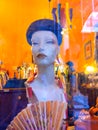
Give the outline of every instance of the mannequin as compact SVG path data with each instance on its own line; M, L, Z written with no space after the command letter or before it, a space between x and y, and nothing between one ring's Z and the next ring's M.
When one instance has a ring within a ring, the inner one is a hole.
M38 74L37 74L36 78L29 82L28 80L26 83L27 91L27 95L29 102L33 103L39 101L56 101L54 100L62 101L66 102L66 101L63 90L59 87L57 82L55 78L54 67L54 62L56 58L59 53L60 47L60 45L62 41L62 37L61 33L62 29L60 25L52 20L48 19L41 19L31 23L31 24L28 29L26 34L28 43L31 45L33 56L34 62L37 66L38 70ZM32 90L32 94L31 92Z
M34 22L30 25L27 31L27 40L30 45L31 45L32 49L33 56L34 62L37 66L38 70L36 77L35 77L31 80L27 80L25 83L26 87L28 100L30 105L32 106L28 106L21 112L17 115L8 127L8 129L25 129L35 129L42 130L42 129L46 130L51 129L56 130L56 128L62 130L66 130L66 115L64 111L67 107L67 104L64 95L63 89L61 89L55 77L54 68L54 62L59 52L59 44L60 46L62 40L61 29L60 25L52 20L48 19L42 19ZM51 101L62 101L63 106L57 103L59 102L54 102L58 105L53 104L51 107L51 105L46 107L45 104L46 101L50 101L52 103ZM38 105L37 102L41 102L41 101L45 103L42 105ZM58 112L55 112L55 106L56 107L56 111ZM50 110L48 110L48 107L49 107ZM64 113L64 116L62 114ZM58 125L57 126L57 127L54 126ZM63 108L65 105L64 109ZM62 119L63 116L64 118Z

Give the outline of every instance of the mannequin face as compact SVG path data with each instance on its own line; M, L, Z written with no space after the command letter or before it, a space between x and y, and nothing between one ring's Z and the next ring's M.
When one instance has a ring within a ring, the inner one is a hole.
M59 48L57 38L55 34L50 31L38 31L33 34L31 39L32 43L32 51L35 64L40 65L48 65L53 64L56 57L59 52Z

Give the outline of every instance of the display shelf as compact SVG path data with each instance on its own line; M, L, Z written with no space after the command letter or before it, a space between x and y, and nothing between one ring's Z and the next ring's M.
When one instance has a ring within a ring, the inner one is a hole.
M27 102L28 102L26 95L26 90L22 88L23 89L19 88L21 89L12 89L8 88L10 89L5 89L0 91L0 130L5 130L6 128L12 120L21 110L27 106Z

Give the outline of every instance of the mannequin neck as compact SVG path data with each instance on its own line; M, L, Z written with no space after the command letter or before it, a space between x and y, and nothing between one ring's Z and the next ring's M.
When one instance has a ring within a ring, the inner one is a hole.
M55 82L55 78L54 69L54 65L50 65L48 66L42 66L38 67L38 74L37 79L39 82L45 84L43 85L54 84Z

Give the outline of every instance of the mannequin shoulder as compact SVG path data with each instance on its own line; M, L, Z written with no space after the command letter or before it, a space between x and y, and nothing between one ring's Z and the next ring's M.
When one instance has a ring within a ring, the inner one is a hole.
M26 88L29 87L34 88L32 87L36 86L36 84L34 80L34 79L30 80L27 80L25 83Z
M64 91L63 88L59 88L58 86L57 91L60 95L62 100L65 102L67 102L67 95Z

